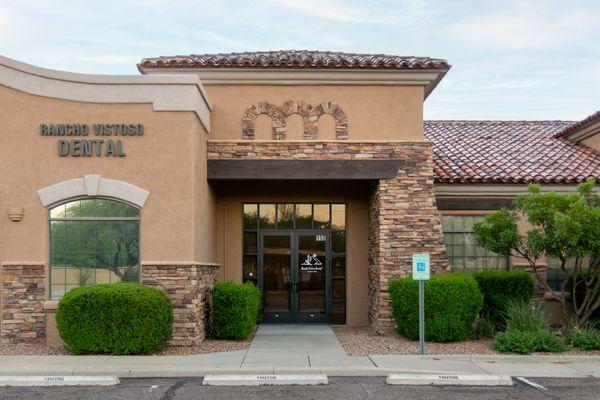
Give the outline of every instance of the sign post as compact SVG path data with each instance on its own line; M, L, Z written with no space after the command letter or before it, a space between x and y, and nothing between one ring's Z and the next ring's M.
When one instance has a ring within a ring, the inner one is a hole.
M424 281L430 279L430 255L427 253L422 253L420 254L413 254L412 259L412 274L413 280L418 280L419 284L419 351L421 355L424 355L425 339L425 315L424 292Z

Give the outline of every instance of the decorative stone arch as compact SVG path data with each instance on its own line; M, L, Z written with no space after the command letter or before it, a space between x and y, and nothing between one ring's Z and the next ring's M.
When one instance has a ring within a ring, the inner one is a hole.
M279 139L285 139L286 127L285 116L280 108L266 101L262 101L252 105L251 107L246 110L242 122L242 136L246 139L255 139L255 122L258 115L265 114L271 118L272 122L272 138L276 140Z
M288 100L282 104L281 109L286 119L293 114L297 114L302 117L304 128L303 135L304 139L316 139L318 135L318 117L315 112L315 109L311 105L299 100Z
M83 177L64 181L41 189L37 192L42 204L46 207L61 203L73 198L89 196L97 196L117 199L141 208L143 207L149 194L149 191L123 181L109 179L103 178L99 175L84 175Z
M348 121L347 116L340 106L330 101L324 101L314 108L314 110L316 117L315 124L317 124L317 131L318 129L318 120L322 115L327 114L332 115L335 121L336 139L348 139Z

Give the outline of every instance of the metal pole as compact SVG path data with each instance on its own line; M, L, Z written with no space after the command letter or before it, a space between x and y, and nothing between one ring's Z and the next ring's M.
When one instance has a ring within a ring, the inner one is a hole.
M425 312L424 307L425 309L424 302L424 281L419 279L419 343L419 349L420 355L424 355L425 348Z

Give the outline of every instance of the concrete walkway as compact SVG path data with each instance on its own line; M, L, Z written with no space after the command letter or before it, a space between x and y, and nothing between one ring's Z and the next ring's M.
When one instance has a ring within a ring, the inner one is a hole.
M208 374L325 374L331 376L385 376L391 373L456 375L461 374L490 374L533 377L568 377L572 378L595 377L600 378L600 356L563 356L559 355L505 356L500 355L482 356L408 356L390 355L348 356L330 328L325 325L264 325L259 327L256 335L248 350L185 356L0 356L0 375L116 375L120 377L146 377L201 376Z

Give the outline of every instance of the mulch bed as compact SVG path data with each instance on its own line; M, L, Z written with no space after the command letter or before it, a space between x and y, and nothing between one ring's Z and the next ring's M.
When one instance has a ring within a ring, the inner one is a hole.
M243 340L226 340L206 339L200 345L187 347L177 346L171 346L161 351L154 354L155 355L164 356L193 355L241 350L247 349L252 341L257 328L255 328L254 332L247 338ZM15 345L0 345L0 356L5 355L23 356L40 355L69 355L70 353L62 346L52 346L29 344L17 344Z
M331 326L348 355L355 356L378 355L419 355L419 342L410 340L398 334L381 335L377 334L367 327L349 327ZM460 342L442 343L427 342L425 346L426 354L431 355L488 355L501 354L492 349L493 340L488 339L486 340L468 340ZM577 349L571 349L564 353L554 353L554 354L575 355L596 356L600 355L600 351L584 351ZM539 353L542 354L551 354L553 353Z

